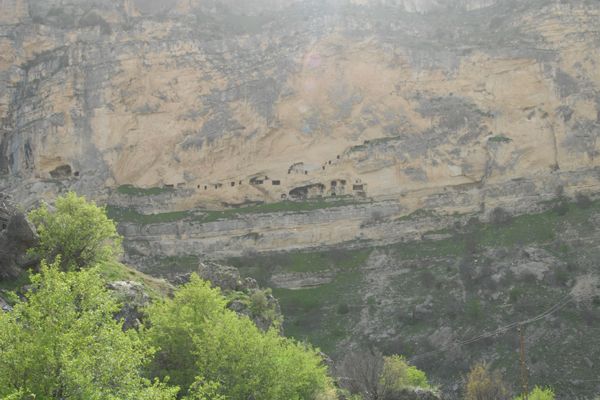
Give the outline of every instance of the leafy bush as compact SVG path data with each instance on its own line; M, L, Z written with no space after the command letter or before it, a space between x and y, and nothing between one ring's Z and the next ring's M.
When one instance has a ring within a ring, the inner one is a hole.
M496 135L489 138L488 141L492 142L501 143L508 143L512 141L513 140L503 135Z
M396 393L405 388L422 388L426 389L430 388L426 375L424 372L409 364L403 356L393 355L394 356L384 357L383 369L381 375L381 382L385 394L390 395Z
M18 302L10 313L0 313L0 397L19 399L31 398L84 400L91 399L152 399L161 400L174 399L179 388L167 388L158 382L152 383L139 374L152 355L152 349L145 344L134 330L123 332L122 323L112 318L119 306L104 287L103 281L95 269L78 272L60 272L61 261L59 256L51 266L42 261L41 274L31 275L32 289L26 294L26 300Z
M309 399L327 390L331 384L320 356L311 348L280 336L274 329L263 334L248 318L239 316L225 307L226 302L218 289L214 289L196 275L192 275L190 282L177 290L173 299L166 299L149 306L145 335L151 345L159 349L150 370L152 376L162 378L169 376L171 382L180 386L186 391L198 384L196 376L201 376L217 395L233 399L253 398L267 400L288 399L292 400ZM217 387L212 384L218 382Z
M492 224L499 225L506 224L510 222L512 218L511 214L501 207L495 207L490 214L490 221Z
M360 395L366 400L397 399L404 390L417 388L433 390L428 381L425 373L417 368L409 364L403 356L395 355L384 357L377 349L347 354L337 369L338 376L342 377L340 382L345 390L354 395Z
M508 400L509 398L508 389L501 376L498 372L491 372L486 364L482 363L478 363L472 368L467 377L465 389L465 400Z
M269 304L267 297L270 293L270 289L266 289L265 291L259 290L254 291L249 297L250 303L250 309L254 314L258 315L262 315L270 311Z
M337 313L341 315L345 315L349 313L350 311L348 304L344 303L337 305Z
M116 229L115 223L107 217L105 209L98 207L92 202L87 202L85 198L78 196L72 191L63 196L56 199L54 211L50 210L46 204L30 212L29 217L36 228L40 238L38 245L29 251L32 254L53 264L60 255L60 268L65 271L71 271L94 265L101 262L113 260L121 251L121 238Z
M550 388L543 388L536 386L529 394L527 397L528 400L554 400L555 396L554 391ZM522 395L515 398L514 400L524 400L526 396Z

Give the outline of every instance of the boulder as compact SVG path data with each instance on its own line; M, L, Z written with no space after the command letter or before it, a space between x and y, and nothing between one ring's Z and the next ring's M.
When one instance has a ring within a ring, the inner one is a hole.
M115 316L116 319L123 320L123 329L125 330L139 327L144 316L142 309L149 304L150 298L146 292L143 285L139 282L127 281L116 281L107 284L107 288L112 291L115 292L116 296L123 304L121 309Z
M0 311L5 312L7 312L12 311L12 307L10 305L5 299L0 296Z
M29 222L24 214L5 210L6 219L1 225L5 227L0 233L0 280L7 280L16 278L27 268L35 265L38 261L26 255L27 250L37 244L39 238L34 226Z
M239 272L236 267L222 265L210 262L202 262L198 268L198 275L203 279L211 282L213 286L219 287L224 291L244 291L246 288L244 284L245 282L241 277Z

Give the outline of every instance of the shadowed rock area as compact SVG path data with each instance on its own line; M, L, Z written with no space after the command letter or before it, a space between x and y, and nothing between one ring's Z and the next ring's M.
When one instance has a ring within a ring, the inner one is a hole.
M18 277L28 268L37 264L36 260L31 259L25 252L37 243L38 237L35 229L23 214L17 211L6 198L0 198L0 222L2 226L0 233L0 281L14 279Z

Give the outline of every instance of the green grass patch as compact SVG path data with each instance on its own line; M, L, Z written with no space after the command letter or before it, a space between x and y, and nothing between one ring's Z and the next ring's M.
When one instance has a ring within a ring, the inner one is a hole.
M227 259L225 262L234 266L241 270L245 276L251 276L259 281L260 284L268 287L270 275L275 272L304 272L339 271L356 269L365 263L372 250L368 249L347 250L345 249L332 249L330 250L314 252L306 251L300 251L281 253L277 253Z
M362 308L362 299L360 293L363 276L361 269L372 250L368 249L350 250L332 249L318 252L293 252L261 255L231 259L224 261L239 268L242 275L255 277L261 286L271 286L270 277L276 273L305 273L325 271L332 271L334 276L331 282L315 287L295 290L280 288L273 289L273 293L279 300L284 317L284 330L286 334L300 340L308 340L327 352L333 352L337 343L350 335L353 325L359 317L359 312Z
M251 214L257 214L283 212L304 212L322 209L334 208L354 204L358 202L356 200L349 198L334 199L336 200L326 199L314 199L303 201L283 201L275 203L268 203L243 207L227 209L223 210L207 211L201 215L196 216L194 219L202 222L210 222L223 219L232 219L242 215Z
M344 198L334 200L320 199L301 201L286 201L220 210L211 210L207 211L191 210L179 211L151 214L143 214L131 208L126 208L108 205L107 210L108 216L113 219L120 222L129 222L141 224L165 223L188 219L204 223L238 218L243 215L272 213L281 212L306 212L315 210L333 208L355 204L358 202L354 199Z
M184 273L197 271L200 261L199 257L195 255L183 255L179 256L157 257L150 262L147 266L150 273L158 275L163 275L177 273Z
M145 224L165 223L178 221L189 217L192 215L190 211L180 211L152 214L142 214L131 208L123 208L108 205L107 208L107 213L110 219L120 222L130 222L144 225Z
M351 334L353 326L359 317L358 311L362 308L360 293L362 273L357 269L339 272L332 282L313 288L293 290L287 289L273 289L273 293L279 300L284 316L284 330L286 334L299 340L306 340L314 344L329 354L333 353L337 344ZM349 310L342 315L337 311L341 308Z
M118 262L106 262L98 266L99 273L109 282L114 281L133 281L141 283L145 288L148 294L152 298L157 299L165 297L173 290L173 286L164 280L150 276L128 266Z
M174 192L176 190L173 188L159 187L145 188L141 188L128 184L120 186L116 189L117 193L126 195L135 196L154 196L166 193Z
M456 256L460 256L464 254L465 250L465 240L460 236L455 236L455 237L439 240L433 240L416 242L400 243L387 246L384 248L391 250L399 259L406 260L435 257Z
M569 224L580 230L588 232L595 229L591 217L600 211L600 201L594 201L584 208L578 206L574 203L568 203L564 202L544 212L536 214L529 214L513 217L509 222L502 224L483 224L475 231L481 245L492 247L497 246L511 246L532 243L546 243L555 239L559 231Z
M483 246L509 246L534 242L547 242L553 240L555 236L554 228L559 219L551 210L541 214L524 215L513 218L510 222L500 225L486 224L481 226L477 231L476 235Z

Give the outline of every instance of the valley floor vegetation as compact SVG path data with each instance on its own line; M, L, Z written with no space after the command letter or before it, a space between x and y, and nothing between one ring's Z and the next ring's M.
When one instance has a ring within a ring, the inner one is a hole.
M12 292L12 310L0 313L0 400L46 399L101 400L107 399L264 400L402 400L408 391L426 393L436 400L439 395L424 373L398 355L384 356L375 350L349 353L339 365L330 370L325 364L323 354L311 346L282 336L276 326L262 332L247 316L241 316L227 308L227 299L220 291L193 274L188 282L169 293L158 291L150 305L143 309L144 318L139 326L127 328L118 316L123 305L107 285L110 278L124 276L119 270L127 268L116 260L121 251L121 239L112 220L107 217L105 210L71 192L56 200L54 208L43 205L28 215L39 233L39 243L28 252L39 260L39 268L29 273L29 284L20 296ZM485 364L475 365L466 380L464 400L509 400L509 390L497 373L492 373ZM532 400L554 400L552 389L535 387L528 398ZM130 270L125 276L136 276Z

